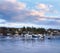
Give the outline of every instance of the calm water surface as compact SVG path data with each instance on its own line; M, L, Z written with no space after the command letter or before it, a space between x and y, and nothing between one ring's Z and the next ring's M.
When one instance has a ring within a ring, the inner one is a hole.
M51 40L46 39L42 40L26 40L12 39L1 39L0 37L0 53L60 53L60 38L50 39Z

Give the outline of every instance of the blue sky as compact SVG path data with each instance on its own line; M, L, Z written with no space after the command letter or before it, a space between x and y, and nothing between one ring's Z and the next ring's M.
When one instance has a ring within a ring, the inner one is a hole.
M35 27L39 27L50 28L60 29L60 0L0 0L0 26L4 27L2 26L7 27L21 27L26 26L33 27L31 26Z

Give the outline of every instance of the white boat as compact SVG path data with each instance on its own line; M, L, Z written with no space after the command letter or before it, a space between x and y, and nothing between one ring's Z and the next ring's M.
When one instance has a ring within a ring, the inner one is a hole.
M26 34L25 35L25 39L32 39L32 35Z

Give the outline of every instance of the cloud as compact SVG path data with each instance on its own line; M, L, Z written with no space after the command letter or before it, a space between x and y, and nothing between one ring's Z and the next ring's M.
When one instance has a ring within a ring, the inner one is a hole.
M26 4L21 2L19 2L17 3L18 9L25 9L26 8Z
M42 11L43 12L35 10L31 10L30 15L35 16L45 16L45 13Z
M49 8L44 4L38 4L38 8L44 9Z
M1 19L0 18L0 23L5 23L6 21L7 20Z
M37 18L37 21L44 21L48 19L45 18Z
M57 20L55 21L60 24L60 19L59 19Z
M35 24L29 23L25 23L13 22L7 22L5 23L1 23L0 26L5 27L17 27L17 28L25 26L26 27L34 27L32 26L37 27L38 27L40 26Z
M28 12L24 9L26 9L26 4L22 2L19 2L15 0L3 0L1 4L0 2L0 14L1 14L3 19L7 19L12 20L15 18L15 19L19 18L18 19L25 17L25 16L21 16L25 14L26 15L25 12ZM13 1L14 1L14 2L13 3Z
M55 5L49 4L40 3L36 5L36 7L37 9L46 13L52 13L50 14L54 13L52 14L58 14L59 13L58 10L55 9L54 6Z
M1 0L4 2L0 3L1 8L6 10L7 9L11 8L9 9L13 8L11 9L15 10L13 9L17 10L21 10L26 8L26 4L21 2L19 2L16 0Z
M40 21L53 21L60 20L60 18L55 16L56 17L52 16L41 16L43 17L38 17L37 20Z
M42 16L44 17L40 17L36 18L35 23L39 25L51 26L53 27L56 26L54 27L59 27L60 25L59 26L60 22L60 18L54 17L48 17Z
M56 18L58 17L53 15L53 13L51 17L50 13L48 17L46 14L47 13L49 13L47 12L52 13L52 12L53 11L54 13L58 13L56 10L52 11L54 10L51 11L51 8L53 8L53 5L49 5L45 4L42 3L38 4L36 8L39 8L37 9L30 9L30 10L26 8L28 8L26 3L22 2L18 2L17 0L2 0L4 1L0 3L0 15L2 15L2 18L0 18L1 22L0 20L0 26L4 26L13 27L28 26L33 26L40 27L42 25L54 25L52 24L56 25L60 24L60 23L58 23L59 18ZM57 20L57 21L56 22L56 20ZM4 23L3 24L3 22L4 22Z
M14 3L18 0L3 0L7 2L13 2Z
M21 22L25 22L30 20L33 21L37 18L41 18L38 20L42 20L45 19L46 15L45 16L46 12L47 11L43 11L42 9L46 10L49 9L50 11L49 7L50 8L54 7L51 5L47 5L42 3L38 4L38 8L40 8L40 10L34 10L36 9L31 10L33 9L29 10L26 9L27 7L26 3L19 2L16 0L14 0L10 1L12 0L2 0L5 1L1 3L0 6L1 6L0 9L0 14L2 14L4 20L5 19L6 19L10 21L10 20L13 21ZM15 2L11 2L13 1L14 1ZM56 12L56 11L55 10L55 12ZM43 17L45 18L42 18Z
M49 5L48 5L41 3L37 5L37 8L44 11L49 11L50 9L49 10ZM50 6L51 8L51 5Z
M12 3L12 2L7 2L5 1L0 4L1 7L0 7L0 14L2 14L3 17L2 18L7 20L11 22L12 21L12 22L30 22L31 21L31 22L34 22L34 20L36 18L35 15L37 16L40 16L40 15L43 16L43 13L42 12L39 12L35 10L36 11L28 10L26 9L26 4L21 2L17 2L17 1L15 3ZM33 16L33 12L35 12L35 15ZM37 13L36 12L37 12ZM37 14L37 15L36 15Z

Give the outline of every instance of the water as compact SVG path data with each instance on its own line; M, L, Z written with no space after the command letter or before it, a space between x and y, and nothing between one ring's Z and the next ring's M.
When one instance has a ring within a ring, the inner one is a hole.
M0 38L0 53L60 53L60 38L51 39L49 40L50 39L37 40L27 40L13 39L8 39Z

